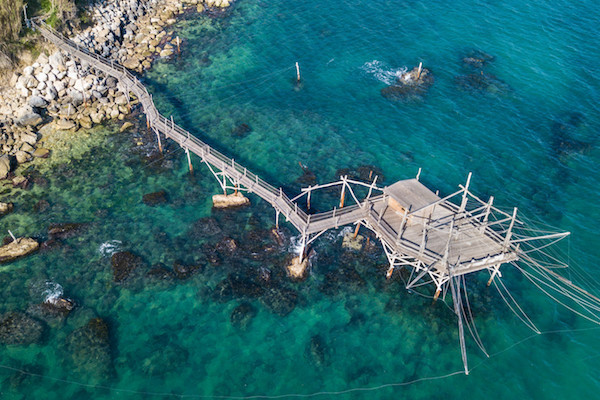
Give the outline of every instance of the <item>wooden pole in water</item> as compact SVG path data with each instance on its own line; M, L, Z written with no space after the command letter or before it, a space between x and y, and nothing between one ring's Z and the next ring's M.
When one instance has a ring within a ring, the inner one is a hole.
M176 37L177 49L178 54L180 54L180 40L178 36Z
M311 195L312 189L311 191L311 187L310 185L308 189L307 200L307 210L310 210L310 205Z
M300 82L301 80L299 65L299 63L297 62L295 63L297 75L297 82Z
M161 153L162 155L163 151L162 145L161 141L160 134L158 129L155 130L156 133L158 142L159 150Z
M418 68L417 79L418 80L419 80L422 72L422 63L421 61Z
M358 222L354 233L353 237L355 240L358 235L360 226L361 225L360 222L359 223Z
M190 171L190 175L193 175L193 167L190 155L189 148L185 147L187 148L185 149L188 161L189 171Z
M342 187L340 203L340 208L342 208L344 207L345 193L345 184L346 186L345 180L345 176L342 180Z

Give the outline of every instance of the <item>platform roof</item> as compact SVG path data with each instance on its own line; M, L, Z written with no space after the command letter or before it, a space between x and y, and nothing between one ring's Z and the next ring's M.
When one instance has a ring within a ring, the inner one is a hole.
M423 208L440 200L440 197L425 186L416 179L408 179L399 181L385 188L383 192L391 197L405 208L414 211Z

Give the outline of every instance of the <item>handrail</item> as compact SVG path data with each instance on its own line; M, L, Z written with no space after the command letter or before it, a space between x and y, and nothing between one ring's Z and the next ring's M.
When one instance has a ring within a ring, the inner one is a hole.
M274 187L246 168L202 141L188 131L177 125L171 120L159 113L146 87L141 83L139 79L126 68L93 52L63 36L47 25L32 23L39 29L42 35L62 49L71 53L84 61L90 62L94 67L118 79L127 89L135 94L141 104L150 123L155 129L201 157L206 162L217 168L232 179L249 189L269 203L285 216L294 226L302 232L306 232L312 226L315 231L346 224L371 217L376 220L373 216L374 212L371 206L386 199L384 195L374 196L358 204L311 215L310 216L295 203L280 189ZM392 226L385 226L386 221L377 224L382 235L389 236L390 243L395 243L394 238L395 234ZM401 245L409 248L414 251L415 244L401 240ZM357 217L349 220L350 215Z

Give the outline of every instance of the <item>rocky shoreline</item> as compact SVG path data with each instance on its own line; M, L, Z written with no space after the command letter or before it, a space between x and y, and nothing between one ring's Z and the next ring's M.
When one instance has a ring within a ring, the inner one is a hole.
M66 53L50 48L47 54L42 52L33 64L12 73L8 86L0 88L0 180L11 179L14 186L21 184L24 177L14 176L18 166L29 163L35 158L46 158L51 156L51 151L44 145L53 135L62 131L73 132L85 131L109 121L124 121L137 101L131 99L115 78L97 72L87 63L71 59ZM78 32L66 31L73 36L72 40L139 73L149 68L156 58L172 57L181 41L168 28L177 21L176 17L191 9L201 12L215 8L220 10L230 6L229 0L128 0L108 1L104 0L97 3L88 11L92 18L92 25Z

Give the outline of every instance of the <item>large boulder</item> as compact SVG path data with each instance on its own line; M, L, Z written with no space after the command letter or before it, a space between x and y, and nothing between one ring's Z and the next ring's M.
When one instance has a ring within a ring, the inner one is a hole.
M40 342L43 336L44 326L38 321L21 312L9 312L0 316L0 343L7 345L27 345Z
M72 332L67 338L67 350L73 366L73 371L78 375L91 378L94 380L105 380L113 373L112 356L109 333L110 329L106 321L100 318L93 318L84 326Z
M36 240L29 238L19 238L5 245L0 247L0 264L10 262L16 259L27 255L35 251L39 248L39 244Z
M0 156L0 179L5 179L8 175L11 170L11 160L9 156L5 154Z
M66 70L64 57L63 56L60 51L56 51L56 52L49 56L49 64L55 69L59 71L63 71Z
M257 310L248 302L243 302L233 310L230 316L230 320L232 325L236 328L242 330L246 330L252 320L257 314Z
M113 278L115 282L120 283L124 281L132 275L136 269L141 268L144 264L142 258L130 252L125 251L123 252L118 252L113 254L111 258L111 262L113 271Z
M3 216L9 213L13 210L13 203L6 203L0 202L0 216Z
M43 121L42 117L38 114L32 111L24 114L17 118L16 123L22 126L36 126L42 123Z
M213 207L222 209L225 208L232 208L246 206L250 204L249 199L239 192L235 194L227 195L223 194L213 195L212 199L213 201Z
M156 192L145 194L142 199L144 203L145 204L149 206L155 206L161 204L167 203L168 202L168 198L167 194L165 190L161 190Z
M43 97L39 96L31 96L29 100L29 105L32 107L39 108L43 108L47 106L47 102Z

